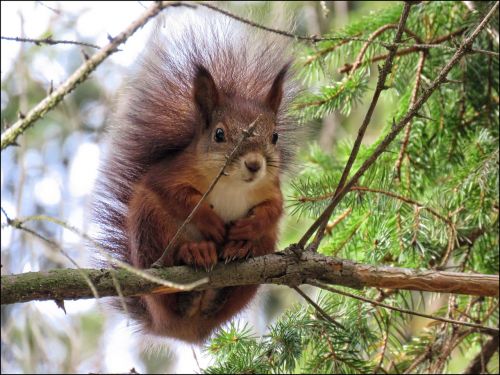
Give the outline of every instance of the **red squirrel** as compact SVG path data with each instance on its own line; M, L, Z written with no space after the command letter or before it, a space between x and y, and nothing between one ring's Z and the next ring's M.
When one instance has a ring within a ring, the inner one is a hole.
M160 257L180 226L204 194L247 127L258 118L254 135L245 141L219 181L201 205L166 257L163 266L186 265L209 270L218 263L264 255L275 251L278 234L278 222L283 212L283 201L280 185L280 177L293 152L294 122L286 111L296 91L289 77L290 60L286 42L229 21L212 20L193 26L185 26L177 36L161 36L158 32L146 46L147 50L122 92L109 134L109 152L103 164L96 194L95 216L101 228L100 243L110 254L139 268L148 268ZM218 327L243 309L255 295L259 286L239 286L205 291L145 296L128 299L129 310L147 333L198 343L203 342Z

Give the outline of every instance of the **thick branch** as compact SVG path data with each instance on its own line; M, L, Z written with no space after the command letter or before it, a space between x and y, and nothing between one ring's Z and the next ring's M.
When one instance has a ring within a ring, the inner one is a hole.
M262 284L277 284L295 286L305 283L307 279L316 279L326 283L354 288L370 287L400 289L488 296L498 296L499 276L464 273L431 271L360 264L351 261L333 258L310 252L304 252L299 259L293 252L276 253L242 262L236 262L225 265L219 264L209 273L185 266L147 270L151 274L179 284L191 283L207 276L210 280L207 284L196 286L195 290L241 285ZM117 292L110 269L58 269L46 272L33 272L21 274L1 276L1 304L7 304L37 300L94 298L93 294L80 272L85 272L95 286L100 296L116 296ZM146 280L121 268L113 271L121 287L124 296L152 293L175 293L178 289L168 288Z

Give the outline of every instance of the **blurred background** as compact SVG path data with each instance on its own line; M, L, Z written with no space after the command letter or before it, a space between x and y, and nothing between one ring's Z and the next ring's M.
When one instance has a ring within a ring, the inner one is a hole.
M18 146L8 148L1 153L1 203L2 209L1 254L2 274L16 273L74 267L59 251L38 238L6 225L6 215L12 219L41 214L56 217L90 235L95 229L90 223L89 203L99 164L103 137L114 100L128 69L141 51L153 26L151 22L135 34L56 107L18 139ZM134 334L134 328L126 319L112 311L105 300L65 301L65 312L53 302L35 302L3 306L1 311L2 373L73 373L130 372L132 368L139 372L198 372L210 362L210 357L199 348L167 340L155 341ZM1 6L1 35L5 37L52 38L56 40L74 40L103 46L108 43L108 35L113 36L125 29L152 2L62 2L44 1L26 2L2 1ZM85 55L94 54L93 48L70 45L40 45L1 40L1 115L2 131L44 98L51 87L56 88L82 64ZM218 6L270 27L291 30L300 35L320 35L331 30L338 30L348 23L388 5L381 1L270 2L212 2ZM365 111L366 99L347 119L338 113L329 114L321 121L304 124L310 131L304 147L316 144L324 150L333 150L338 141L353 139ZM257 335L265 334L267 324L286 308L299 301L287 288L265 287L250 308L238 318L237 324L243 325L248 322ZM55 241L82 267L91 267L89 249L78 235L48 221L31 221L26 226ZM283 225L282 246L297 240L309 223L307 219L287 215ZM382 96L364 142L374 141L385 119L382 115L391 105L391 94ZM167 26L170 9L165 12ZM376 77L372 75L371 88Z

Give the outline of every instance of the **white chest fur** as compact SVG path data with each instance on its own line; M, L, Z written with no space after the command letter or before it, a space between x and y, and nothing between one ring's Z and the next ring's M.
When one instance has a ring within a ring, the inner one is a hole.
M237 181L221 178L207 198L208 202L212 205L214 210L226 223L246 216L249 210L258 203L251 198L251 197L255 195L250 193L257 187L255 183L249 183L242 181Z

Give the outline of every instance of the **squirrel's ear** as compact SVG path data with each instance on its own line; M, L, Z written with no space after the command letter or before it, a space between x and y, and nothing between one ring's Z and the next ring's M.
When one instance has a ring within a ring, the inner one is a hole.
M277 113L282 100L283 94L283 87L286 74L290 66L290 61L284 65L273 81L271 88L266 98L265 102L268 107L275 113Z
M219 103L219 94L215 83L212 76L207 69L200 65L197 64L195 73L193 90L194 92L194 99L197 106L206 122L207 126L208 126L213 112Z

